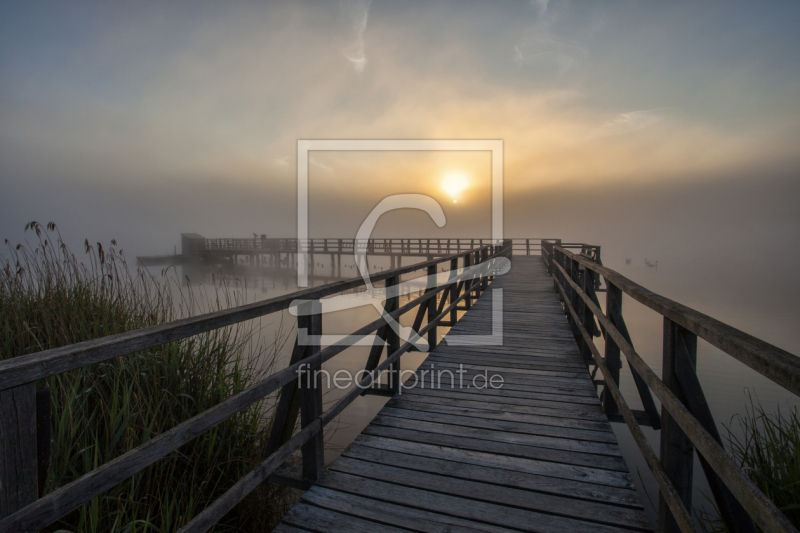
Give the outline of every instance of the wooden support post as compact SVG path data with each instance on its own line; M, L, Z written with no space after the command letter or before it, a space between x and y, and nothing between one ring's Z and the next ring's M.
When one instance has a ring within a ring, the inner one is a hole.
M583 326L590 335L596 335L597 329L597 325L594 320L594 314L587 304L580 298ZM594 279L591 273L588 269L584 269L581 278L583 291L588 295L594 295ZM594 341L591 339L585 339L581 351L585 350L584 359L590 361L594 361L592 355L592 351L589 347L589 343Z
M296 380L283 386L273 417L272 424L264 455L265 458L271 454L290 439L294 430L300 408L300 399L299 384ZM292 365L300 361L308 355L308 346L299 342L296 337L293 350L288 365ZM308 316L298 315L298 335L301 330L308 331Z
M690 513L692 508L692 497L694 450L693 444L669 413L662 405L661 416L661 432L660 461L677 493ZM663 354L662 381L682 402L686 403L677 375L677 366L679 346L682 340L688 349L688 358L692 365L696 365L696 336L686 335L687 331L681 328L665 317L663 333ZM664 498L659 496L658 523L659 533L676 533L680 530L670 511Z
M478 273L474 282L473 286L477 287L476 288L475 297L476 301L479 296L480 296L483 285L483 277L479 267ZM480 266L482 262L483 258L483 252L484 251L480 250L475 253L474 263L476 266Z
M555 292L559 295L559 298L563 300L561 296L558 285L558 280L563 281L560 271L553 265L556 263L561 264L561 252L555 250L555 247L551 247L552 255L551 253L549 269L548 273L553 277L553 284Z
M674 351L675 355L674 362L675 375L682 391L685 405L700 423L719 444L724 445L696 373L696 356L697 336L666 318L664 318L664 328L670 330L675 341ZM755 533L756 530L752 520L748 514L720 479L703 455L698 454L699 459L721 517L730 533Z
M459 295L458 292L458 284L454 282L451 285L449 291L449 299L451 306L454 301L455 302ZM452 259L450 263L451 277L453 280L457 276L458 264L458 257ZM450 313L450 321L452 325L455 325L457 321L457 311L455 307Z
M488 278L488 273L482 275L482 280L481 291L485 291L488 286L489 276ZM481 251L481 261L482 263L488 260L489 254L488 248Z
M465 303L465 309L469 310L471 306L471 294L468 292L471 286L472 281L468 278L464 280L464 290L468 293L464 301ZM464 266L467 270L472 264L472 255L471 253L464 256Z
M621 354L619 346L614 342L610 335L605 335L605 363L613 377L614 382L618 385L620 380L621 358ZM606 304L606 316L610 317L616 314L621 315L622 292L620 288L612 284L607 281ZM601 400L604 410L607 414L615 414L619 412L618 407L608 387L604 387ZM616 312L611 311L614 307Z
M36 419L36 386L34 382L0 391L0 518L6 517L36 500L38 495L37 442Z
M526 255L530 255L530 239L526 239Z
M401 372L400 358L396 362L391 364L388 370L388 387L391 392L396 393L400 390L401 382L400 370ZM400 348L400 339L397 332L391 327L386 327L387 357L396 351ZM396 295L388 296L385 305L386 312L390 313L400 308L399 293ZM386 280L386 287L388 291L390 288L399 286L399 276L394 276Z
M572 280L576 282L580 285L577 272L577 263L566 254L562 257L564 262L563 266L567 276ZM569 312L567 313L568 323L581 353L584 356L584 343L579 329L574 319ZM565 281L564 285L566 294L566 298L568 302L577 312L580 317L581 310L578 306L578 301L579 297L570 283Z
M642 378L634 368L629 366L635 384L645 411L650 421L651 427L655 430L661 429L661 420L656 406L649 388ZM616 299L617 304L607 309L613 314L607 316L609 320L631 346L634 346L621 312L622 299L621 298L621 292Z
M299 377L299 386L301 394L300 402L301 406L301 426L304 428L314 422L322 413L322 393L321 366L305 367ZM323 432L320 431L302 446L302 468L304 480L314 483L321 478L324 473L324 443ZM318 337L322 334L321 313L321 304L318 300L311 303L312 307L308 322L308 356L312 355L320 351Z
M427 274L429 278L428 285L428 291L432 291L435 290L436 284L436 277L437 273L436 265L430 265L427 270ZM426 302L428 307L427 311L429 324L435 317L437 305L436 297L432 297ZM437 327L433 326L428 333L429 351L433 351L437 343Z

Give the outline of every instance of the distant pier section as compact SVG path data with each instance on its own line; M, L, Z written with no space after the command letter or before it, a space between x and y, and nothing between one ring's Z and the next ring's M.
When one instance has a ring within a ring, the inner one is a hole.
M314 255L330 255L332 267L341 273L341 255L353 255L357 252L365 252L372 256L389 256L391 268L400 267L400 257L423 257L427 259L459 253L490 244L492 239L440 238L370 239L365 240L334 238L321 238L301 240L294 238L270 238L265 234L253 234L253 238L208 238L196 233L181 233L181 254L150 256L136 257L140 265L147 266L170 264L180 265L185 264L233 265L240 264L273 268L297 268L297 253L307 253L313 271Z

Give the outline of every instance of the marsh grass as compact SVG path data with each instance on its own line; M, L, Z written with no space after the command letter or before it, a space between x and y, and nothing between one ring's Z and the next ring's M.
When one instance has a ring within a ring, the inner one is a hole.
M736 415L727 429L727 449L731 452L738 463L758 487L789 519L796 527L800 528L800 415L796 407L781 411L779 405L774 413L768 413L757 399L747 391L748 403L744 414ZM715 511L714 515L702 511L697 514L705 531L710 532L724 532L728 530L718 517L718 510L714 504ZM707 498L713 504L714 500Z
M210 332L59 375L37 384L52 389L52 453L45 493L58 488L246 388L270 372L278 351L288 336L279 328L274 340L265 341L260 321ZM0 360L161 323L194 313L243 303L244 292L220 283L200 298L182 286L173 269L154 277L142 268L132 274L114 241L109 249L85 243L86 256L80 259L66 247L52 222L46 229L34 222L25 227L37 235L34 243L8 247L8 255L0 258L0 321L2 329ZM65 517L48 529L88 532L170 532L179 528L261 461L270 421L269 405L262 402L240 413ZM219 524L217 531L268 531L280 519L291 497L285 489L266 484L255 491Z

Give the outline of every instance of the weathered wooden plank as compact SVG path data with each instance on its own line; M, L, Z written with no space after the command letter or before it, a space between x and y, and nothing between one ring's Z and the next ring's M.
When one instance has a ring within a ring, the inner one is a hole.
M315 486L303 496L303 501L324 508L355 516L364 519L388 523L396 526L427 533L471 533L475 532L496 533L507 533L507 529L460 518L372 499L364 496L339 491L319 486Z
M513 413L537 415L561 418L568 421L572 420L578 422L586 421L595 422L607 422L606 418L599 412L587 410L577 410L567 414L556 405L543 407L544 406L516 405L490 401L475 397L457 398L439 395L416 394L412 392L400 396L404 400L434 403L440 405L508 412Z
M570 465L595 467L622 472L627 472L627 466L623 458L607 455L601 455L561 449L530 446L479 439L468 438L444 433L437 433L371 424L364 430L363 434L389 438L417 443L427 444L506 456L562 463Z
M301 503L293 508L284 519L284 523L308 529L312 531L322 531L330 533L399 533L407 530L393 527L386 524L364 520L356 517Z
M530 460L525 466L535 474L518 468L520 461L509 463L505 461L499 462L476 453L450 453L442 448L408 445L392 446L392 441L364 440L361 445L351 446L344 452L343 456L415 470L438 473L450 476L571 497L581 500L589 500L620 504L632 508L643 508L635 490L607 484L595 483L607 479L603 471L583 471L579 474L574 468L554 463L542 463L546 466L538 470ZM388 445L384 447L372 447L370 443ZM400 452L390 448L399 448L405 451Z
M468 389L456 390L411 388L403 391L403 395L418 395L444 397L467 400L497 402L507 405L513 405L531 407L542 407L562 410L563 416L583 419L594 416L598 420L606 420L605 416L602 412L600 405L569 403L560 402L555 399L538 399L516 398L507 396L503 398L485 393L482 389Z
M473 427L452 425L444 423L408 419L379 414L371 424L447 435L469 439L485 440L497 443L546 448L602 455L621 456L618 446L594 442L571 439L508 432L493 429L489 430Z
M437 471L432 472L412 471L394 466L363 461L349 457L343 457L332 465L331 470L402 486L443 493L456 494L462 497L537 511L551 513L556 515L607 524L647 530L651 526L640 510L588 501L584 501L533 491L446 476Z
M459 406L456 407L435 402L433 403L418 401L418 397L397 397L388 402L386 407L398 408L435 413L446 415L457 415L463 417L470 417L521 423L542 425L589 430L599 432L611 433L612 429L608 422L602 422L579 420L550 416L544 416L526 413L515 413L502 410L490 410L479 408L467 408Z
M386 406L381 412L381 416L390 416L403 419L416 420L446 424L458 427L478 428L501 432L519 433L525 435L549 436L583 441L606 443L616 443L616 439L612 431L596 431L574 428L569 428L524 422L488 419L484 418L463 416L451 413L444 414L430 411L396 408Z
M411 506L444 514L527 531L562 533L563 531L588 532L620 531L620 528L527 510L470 499L373 480L332 471L319 484L323 486L354 494L369 494L376 498L397 504Z

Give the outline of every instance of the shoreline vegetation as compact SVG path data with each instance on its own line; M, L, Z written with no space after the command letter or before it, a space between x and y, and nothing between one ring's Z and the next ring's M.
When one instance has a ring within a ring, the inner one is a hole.
M745 408L745 413L734 416L725 436L726 448L759 489L786 515L794 526L800 528L800 415L797 408L790 408L782 412L779 405L775 413L768 413L751 391L746 391L748 402ZM703 494L715 510L713 514L699 510L697 516L703 529L708 533L721 533L729 531L719 517L719 511L710 495Z
M262 339L265 324L255 320L113 359L41 381L36 387L50 389L52 408L50 463L42 493L49 493L255 383L273 371L278 352L289 337L279 323L273 341ZM158 277L141 268L131 273L121 250L85 243L85 258L78 258L63 242L54 223L44 226L32 221L25 229L36 234L35 244L12 245L6 240L8 255L0 255L0 320L3 326L1 360L161 323L194 314L242 304L246 293L221 282L201 296L182 286L175 269L167 269ZM46 531L99 532L171 532L180 528L261 461L271 423L272 403L264 400L245 410L50 526ZM223 519L214 531L270 531L278 522L295 498L292 490L264 483Z

